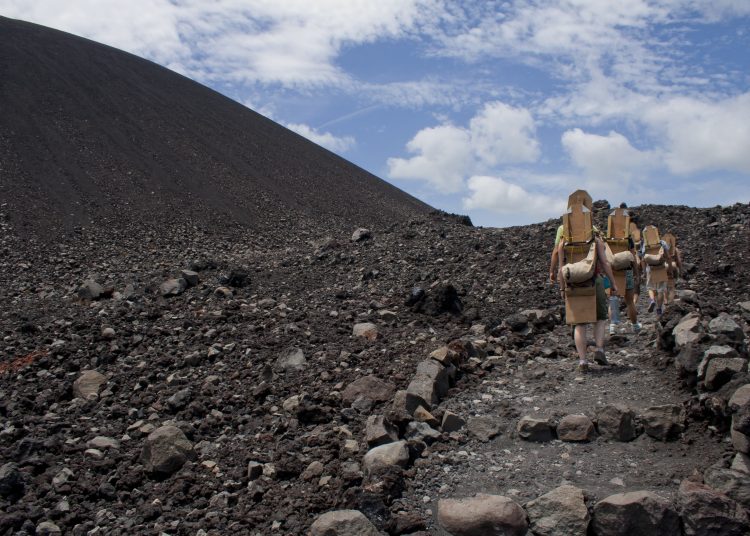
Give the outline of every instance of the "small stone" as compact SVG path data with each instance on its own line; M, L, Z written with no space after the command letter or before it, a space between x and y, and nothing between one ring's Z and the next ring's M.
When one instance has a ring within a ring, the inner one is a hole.
M178 296L184 292L188 285L184 278L175 278L174 279L170 279L164 282L160 285L159 290L160 294L165 297Z
M301 371L307 369L307 361L302 350L298 348L291 348L280 355L276 362L276 366L286 372L293 371Z
M97 449L120 449L120 443L116 439L104 436L97 436L87 442L87 447Z
M366 472L370 473L379 468L391 466L395 466L406 467L409 461L409 453L405 440L395 442L375 447L368 451L363 458L363 465Z
M97 398L100 387L108 382L106 378L103 374L93 370L85 370L73 384L73 393L78 398L88 399Z
M375 341L379 337L379 333L378 329L376 325L368 322L369 323L359 323L354 325L352 332L353 336L362 338L366 339L370 341Z
M261 463L254 461L249 461L247 468L247 476L250 481L256 480L262 476L263 472L263 466Z
M372 415L367 418L365 431L367 444L371 447L391 443L398 440L398 429L381 415Z
M200 279L198 273L194 271L190 270L181 270L181 278L184 279L189 287L193 287L197 285Z
M414 419L419 422L423 422L427 424L433 428L437 428L440 426L440 422L428 411L421 406L418 406L414 412Z
M357 399L363 397L376 402L384 402L390 400L393 396L395 389L394 384L383 380L374 375L367 375L356 380L348 385L342 393L342 400L345 404L350 405Z
M372 233L369 229L365 228L356 228L352 235L351 241L355 242L359 242L373 238L372 237Z
M340 510L325 513L319 516L310 527L310 536L380 536L380 533L374 525L360 512L356 510Z
M456 414L450 411L445 411L441 425L442 431L447 433L456 432L460 430L465 426L466 422L463 418Z
M101 330L101 337L104 339L110 340L115 338L116 334L116 333L114 329L110 327L106 327Z
M36 526L36 536L54 535L58 535L62 533L60 528L56 524L51 521L43 521Z
M141 460L147 472L163 475L169 475L179 470L186 461L195 457L195 453L192 445L181 430L175 426L167 425L159 428L149 434L144 444L141 455Z
M320 476L324 470L324 465L319 461L312 461L308 466L303 472L301 476L302 479L308 481Z
M5 498L21 496L23 494L25 487L22 475L17 465L11 461L3 465L0 469L0 496Z

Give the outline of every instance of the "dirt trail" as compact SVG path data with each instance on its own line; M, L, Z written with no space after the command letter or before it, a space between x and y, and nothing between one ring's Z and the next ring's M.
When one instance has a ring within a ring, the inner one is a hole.
M546 417L556 421L568 414L583 414L595 420L597 409L607 404L623 403L638 413L647 407L671 404L683 405L691 396L680 386L675 370L658 366L662 354L656 347L657 315L646 311L648 299L642 296L639 305L639 316L644 328L636 335L628 324L607 341L608 366L593 365L587 374L576 371L577 358L568 327L560 325L534 342L530 354L540 347L556 347L560 358L511 358L489 371L475 388L459 391L442 404L442 408L464 416L489 416L501 419L504 431L496 438L483 442L466 434L462 440L439 444L417 463L412 485L402 501L405 509L420 508L431 521L429 534L447 535L436 523L437 501L442 498L468 497L478 493L505 495L523 504L560 485L571 484L585 490L587 498L594 502L612 494L645 489L673 499L681 480L715 462L723 451L731 451L731 445L707 429L705 423L693 422L679 440L662 443L642 433L632 442L620 442L599 437L588 443L563 442L557 439L544 443L523 441L516 432L516 424L522 416Z

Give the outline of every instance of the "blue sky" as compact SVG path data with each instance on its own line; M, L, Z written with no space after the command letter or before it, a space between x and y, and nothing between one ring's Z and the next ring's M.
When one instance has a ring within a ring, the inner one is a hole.
M436 207L470 216L475 224L489 226L523 224L560 216L569 191L582 187L611 202L684 204L699 207L750 201L750 0L601 0L452 2L447 0L137 0L121 1L75 0L0 0L0 14L57 28L126 50L171 68L217 90L313 140Z

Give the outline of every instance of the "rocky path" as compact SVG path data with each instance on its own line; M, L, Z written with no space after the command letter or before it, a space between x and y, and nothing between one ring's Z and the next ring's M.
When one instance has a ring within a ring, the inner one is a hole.
M449 535L437 522L438 499L474 496L478 493L506 496L522 505L559 486L572 485L584 490L586 500L591 504L613 494L641 490L651 490L666 498L674 499L681 481L715 462L719 452L732 452L725 436L707 428L705 423L695 422L676 440L660 440L638 430L636 439L621 441L591 433L587 441L553 440L531 441L520 438L517 426L524 417L531 416L558 426L565 415L584 415L595 422L603 406L624 404L636 415L643 415L649 407L670 405L679 408L686 405L691 396L680 385L674 368L659 365L664 356L656 347L658 325L656 316L646 312L647 299L642 298L639 313L644 328L636 335L628 325L609 338L607 349L609 366L595 366L584 376L576 370L577 357L567 327L560 325L512 357L501 360L486 373L478 385L445 400L441 409L464 416L468 422L466 433L455 434L453 442L436 444L415 463L416 469L410 488L402 500L405 509L419 508L430 521L427 529L430 534ZM545 348L554 348L559 355L553 358L542 357Z

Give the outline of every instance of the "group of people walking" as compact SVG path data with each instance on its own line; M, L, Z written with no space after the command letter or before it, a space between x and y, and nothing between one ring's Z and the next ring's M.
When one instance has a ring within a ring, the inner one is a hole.
M593 224L593 204L590 195L581 189L569 196L568 208L558 229L551 257L549 277L552 284L557 282L566 305L566 322L573 327L573 335L579 359L578 368L582 373L590 369L587 357L587 325L593 325L595 346L593 361L606 366L605 339L608 324L610 334L614 336L622 327L620 308L624 304L631 330L636 333L640 331L637 309L642 281L645 276L649 299L648 311L661 316L665 308L675 298L675 281L682 268L682 256L677 246L677 239L671 232L661 236L657 227L649 225L640 230L638 219L624 203L609 213L606 232L602 231Z

